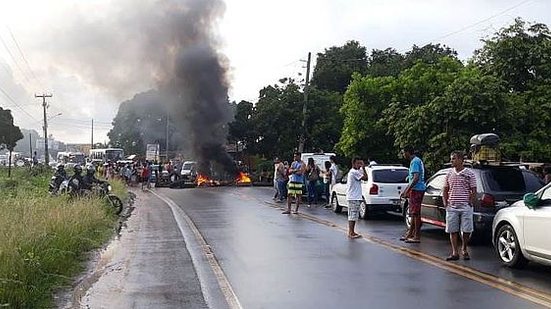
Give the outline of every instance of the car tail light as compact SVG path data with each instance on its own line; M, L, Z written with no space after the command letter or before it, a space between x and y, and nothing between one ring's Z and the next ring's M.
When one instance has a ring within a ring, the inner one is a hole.
M378 195L379 188L376 184L372 184L372 185L369 192L370 195Z
M480 205L483 207L495 207L495 197L489 194L483 194L480 201Z

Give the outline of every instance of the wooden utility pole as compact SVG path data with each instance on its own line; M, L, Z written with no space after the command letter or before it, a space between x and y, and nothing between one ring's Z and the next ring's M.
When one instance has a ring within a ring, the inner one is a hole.
M169 113L167 109L167 113L166 118L167 116L166 123L166 162L170 161L169 160L169 125Z
M302 114L303 118L302 117L301 132L299 140L298 152L302 153L304 151L304 147L306 138L306 128L307 106L308 101L309 83L310 68L311 58L311 54L309 51L307 61L307 69L304 90L304 98Z
M43 111L44 123L43 128L44 132L45 144L45 165L49 167L49 159L48 144L47 123L47 115L46 110L48 106L46 102L46 98L50 98L53 96L50 94L35 95L36 98L42 98L43 100L42 107L43 105Z
M89 149L94 149L94 121L92 117L91 130L91 148Z
M31 133L29 133L29 147L31 160L35 159L34 158L32 151L32 144ZM29 169L31 169L32 168L32 164L31 164Z

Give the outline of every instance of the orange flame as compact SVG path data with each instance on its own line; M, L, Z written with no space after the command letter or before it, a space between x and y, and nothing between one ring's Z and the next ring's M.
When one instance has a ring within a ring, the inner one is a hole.
M198 174L196 180L197 186L200 186L204 184L208 184L210 181L208 177L204 175L200 174Z
M250 178L246 173L240 172L236 180L237 183L251 183L251 179Z

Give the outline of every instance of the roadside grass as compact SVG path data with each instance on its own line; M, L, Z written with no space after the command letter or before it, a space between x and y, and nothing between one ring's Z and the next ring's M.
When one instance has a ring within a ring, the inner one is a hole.
M0 168L0 307L17 308L47 308L54 307L52 293L58 288L70 285L74 276L83 269L87 251L100 247L113 235L117 218L104 200L98 198L72 199L66 196L50 197L47 191L51 172L39 173L35 176L29 176L29 169L16 169L12 171L12 178L8 179L6 170ZM112 180L113 192L124 200L128 194L122 182Z

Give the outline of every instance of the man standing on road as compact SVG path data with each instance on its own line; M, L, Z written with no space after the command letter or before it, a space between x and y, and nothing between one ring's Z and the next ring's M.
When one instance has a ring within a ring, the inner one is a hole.
M408 243L420 243L420 239L421 217L420 218L421 203L426 189L424 175L424 165L421 159L415 155L413 146L408 145L403 148L403 155L405 159L410 160L408 179L409 183L405 190L401 194L401 198L408 197L408 209L411 219L410 227L407 232L407 233L399 239Z
M289 179L287 197L287 210L281 213L286 214L291 214L291 206L293 195L296 200L296 207L292 214L298 214L300 203L302 196L302 190L304 182L305 164L300 158L302 154L298 153L294 153L294 160L291 165L289 171Z
M459 260L459 232L462 232L462 253L464 261L470 259L467 247L473 228L473 206L477 195L476 186L476 177L472 170L464 167L464 154L460 151L454 151L451 155L451 160L452 168L447 174L443 191L443 202L446 209L446 232L450 234L450 238L452 250L452 254L445 259L448 261Z
M329 192L330 192L329 196L329 200L326 202L329 204L324 207L326 208L331 208L331 194L333 186L336 184L339 171L338 165L336 163L336 156L332 155L331 157L330 155L330 161L331 165L330 170L331 176L330 181Z
M347 191L348 213L348 238L358 238L362 235L355 233L355 226L356 222L359 218L360 205L363 200L363 197L361 183L362 180L367 180L367 174L363 160L355 156L352 161L352 169L349 171L347 181Z

